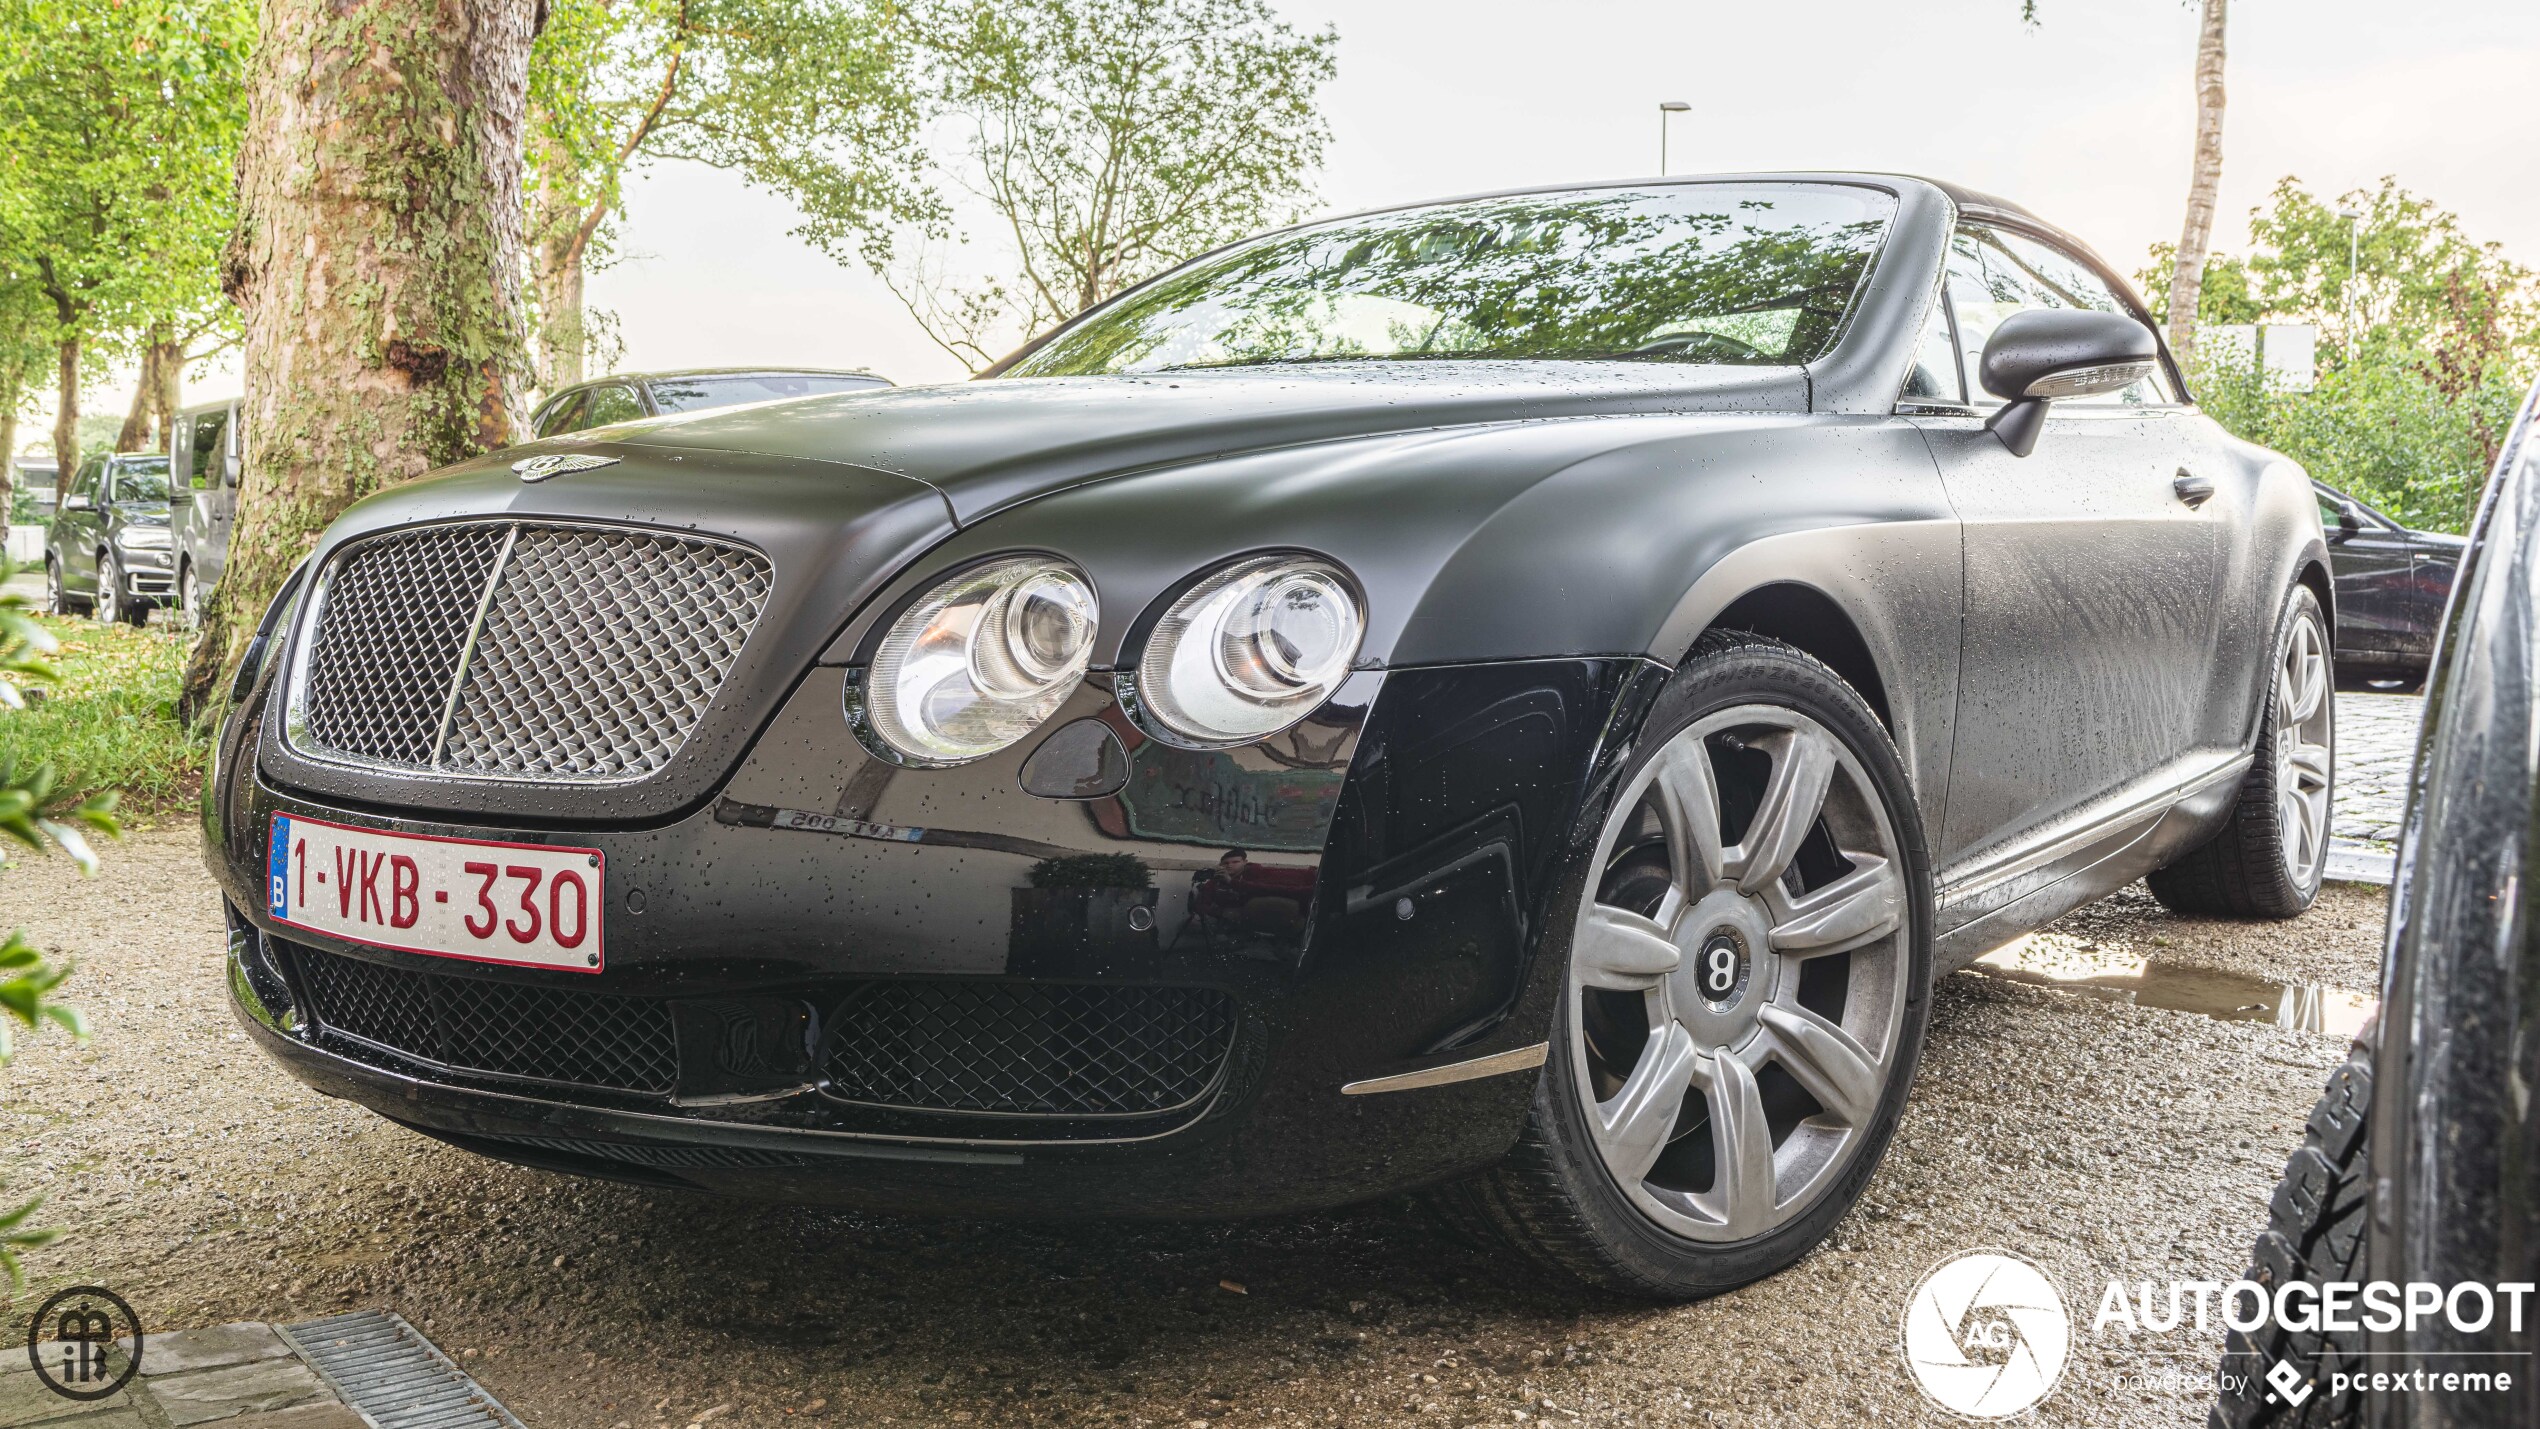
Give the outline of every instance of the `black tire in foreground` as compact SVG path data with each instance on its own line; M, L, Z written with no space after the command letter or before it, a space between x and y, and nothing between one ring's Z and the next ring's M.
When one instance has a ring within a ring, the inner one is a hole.
M1917 1062L1929 1009L1932 897L1921 824L1900 756L1869 705L1831 669L1793 647L1749 635L1714 632L1698 644L1653 708L1564 918L1571 925L1565 991L1520 1141L1500 1166L1432 1193L1443 1218L1461 1230L1495 1235L1551 1271L1638 1298L1683 1299L1722 1293L1776 1272L1804 1256L1858 1197L1891 1139Z
M2335 1073L2309 1117L2303 1143L2292 1155L2271 1201L2269 1225L2255 1243L2247 1279L2269 1289L2298 1280L2316 1284L2365 1281L2371 1210L2366 1126L2373 1079L2372 1050L2360 1041ZM2334 1375L2363 1369L2363 1332L2291 1331L2270 1323L2253 1332L2229 1331L2222 1366L2224 1387L2209 1420L2214 1429L2339 1429L2359 1423L2362 1403L2356 1391L2332 1392ZM2293 1370L2290 1393L2280 1392L2267 1377L2281 1363Z
M2208 841L2152 873L2146 881L2157 898L2173 911L2200 916L2283 919L2303 914L2315 900L2324 877L2333 789L2334 694L2327 621L2315 594L2298 584L2289 596L2278 636L2271 682L2252 764L2239 790L2228 822Z

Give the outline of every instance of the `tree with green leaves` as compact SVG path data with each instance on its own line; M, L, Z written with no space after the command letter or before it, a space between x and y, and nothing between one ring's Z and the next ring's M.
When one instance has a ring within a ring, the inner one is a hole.
M2192 358L2197 334L2193 315L2200 310L2199 292L2205 274L2219 192L2226 97L2227 0L2189 0L2201 10L2194 74L2196 119L2189 192L2179 241L2172 249L2162 307L2174 315L2167 324L2167 337L2174 354L2184 363ZM2021 0L2021 19L2032 26L2040 21L2041 0Z
M2307 391L2265 372L2251 352L2229 349L2200 354L2191 372L2200 402L2235 433L2287 452L2320 478L2360 496L2411 525L2462 530L2524 393L2540 370L2540 277L2504 255L2499 245L2469 238L2456 216L2388 179L2327 202L2287 177L2250 219L2251 251L2213 260L2197 318L2203 323L2302 323L2320 330L2319 374ZM2157 292L2173 259L2164 248L2143 280Z
M119 833L112 793L66 796L60 790L56 772L48 765L22 769L0 761L0 836L40 853L57 848L74 858L83 873L93 874L98 863L85 837L91 832L111 837ZM89 1032L80 1012L55 1000L54 994L73 971L68 964L54 963L13 929L0 939L0 1065L15 1055L14 1023L32 1031L49 1023L83 1041ZM25 705L21 686L57 678L47 658L58 646L52 636L35 620L24 596L0 593L0 717ZM0 1213L0 1266L14 1287L25 1282L17 1252L49 1244L60 1232L29 1224L41 1198ZM6 562L0 562L0 582L12 572Z
M976 371L1000 350L1205 250L1296 218L1307 207L1328 136L1316 94L1336 71L1334 32L1302 34L1278 19L1265 0L947 0L924 16L936 97L969 141L941 183L968 197L914 228L897 248L870 248L866 255L934 341ZM985 275L961 271L954 248L984 259ZM978 216L979 232L967 232L953 215L966 208Z
M61 480L67 482L79 456L79 394L86 367L100 358L137 357L153 375L182 367L193 343L218 334L229 322L219 291L217 256L231 226L234 160L245 112L242 76L254 22L245 0L0 0L0 143L9 157L0 181L0 266L26 276L49 311L56 388L54 444Z
M923 211L917 175L919 102L910 68L911 27L893 0L556 0L534 49L529 75L530 148L528 235L539 320L539 376L550 389L577 381L600 333L583 300L585 270L608 250L627 174L649 161L682 158L735 172L751 183L782 191L804 212L806 225L846 246Z
M510 442L528 376L521 176L528 61L540 0L263 0L239 170L238 221L219 271L243 318L243 473L228 563L206 607L179 706L188 720L211 713L255 624L293 567L346 506L378 489Z

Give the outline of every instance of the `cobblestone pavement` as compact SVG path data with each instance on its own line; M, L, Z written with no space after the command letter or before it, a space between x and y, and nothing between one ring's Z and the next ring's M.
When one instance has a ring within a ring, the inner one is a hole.
M2390 881L2425 702L2422 697L2349 692L2336 695L2336 784L2333 799L2330 876L2385 884Z

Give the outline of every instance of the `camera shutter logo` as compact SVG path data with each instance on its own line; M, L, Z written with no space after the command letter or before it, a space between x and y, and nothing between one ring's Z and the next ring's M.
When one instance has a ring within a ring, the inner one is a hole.
M2056 1285L2031 1260L2006 1252L1980 1249L1956 1256L1929 1272L1909 1299L1903 1326L1903 1348L1909 1370L1925 1396L1942 1409L1973 1419L2001 1419L2020 1414L2045 1399L2055 1387L2069 1357L2071 1321Z
M121 1390L137 1371L143 1348L141 1327L129 1305L110 1291L94 1286L74 1286L61 1291L44 1301L29 1323L27 1342L29 1360L37 1376L52 1393L75 1401L104 1400ZM129 1339L132 1345L119 1370L110 1368L109 1349L116 1339Z

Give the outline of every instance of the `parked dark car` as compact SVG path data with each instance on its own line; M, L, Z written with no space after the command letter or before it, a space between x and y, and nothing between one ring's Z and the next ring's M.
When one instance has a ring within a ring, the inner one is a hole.
M952 1214L1203 1216L1287 1211L1418 1189L1567 1273L1647 1296L1710 1294L1791 1264L1854 1202L1897 1124L1937 974L2145 874L2174 907L2281 918L2308 907L2321 879L2331 740L2328 549L2299 467L2230 437L2189 403L2136 296L2080 243L2009 203L1912 178L1820 173L1607 184L1416 205L1281 231L1202 257L1078 317L971 383L827 397L622 425L476 461L366 499L328 531L243 664L207 805L208 856L231 905L231 989L253 1039L311 1084L487 1156L658 1185Z
M859 370L720 368L637 374L619 374L564 388L540 404L528 425L535 438L551 437L647 417L815 395L890 386L888 379Z
M48 530L44 553L48 609L59 614L83 607L101 621L143 625L149 610L168 601L173 591L169 518L168 458L155 454L92 456L79 466Z
M174 534L176 607L188 613L198 612L223 573L242 472L237 399L189 407L178 414L171 428L171 521Z
M2487 1320L2474 1331L2437 1316L2391 1326L2288 1332L2230 1333L2223 1368L2245 1390L2225 1393L2211 1418L2217 1426L2529 1426L2540 1422L2540 1381L2530 1355L2540 1340L2529 1289L2540 1277L2540 1069L2540 936L2516 891L2540 875L2540 748L2530 736L2540 717L2540 391L2535 389L2505 445L2469 540L2429 686L2425 726L2391 902L2381 1008L2321 1097L2275 1195L2247 1277L2267 1286L2377 1281L2485 1287L2493 1317L2476 1315L2477 1297L2463 1295L2464 1320ZM2432 1381L2382 1389L2352 1376L2433 1371ZM2523 1286L2520 1306L2507 1313L2498 1286Z
M2460 536L2409 529L2379 511L2326 484L2315 482L2335 580L2337 675L2341 686L2414 688L2422 683L2431 664L2436 636L2464 543Z

